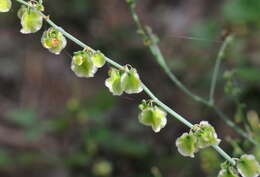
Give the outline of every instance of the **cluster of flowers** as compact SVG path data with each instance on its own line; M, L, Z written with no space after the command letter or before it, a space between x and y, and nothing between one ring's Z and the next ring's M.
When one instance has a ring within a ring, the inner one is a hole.
M225 162L221 164L221 169L218 175L218 177L239 177L239 173L242 177L256 177L260 175L260 165L253 155L251 155L245 154L241 156L240 159L233 159L236 160L236 165L235 167L230 164L229 162Z
M204 121L203 121L199 123L201 124L195 124L191 129L189 133L185 133L177 139L176 143L179 153L183 155L184 156L188 156L193 158L195 153L199 151L201 149L206 148L213 145L217 145L220 143L220 139L217 138L217 135L215 130L213 126L211 126L208 122ZM221 169L218 175L218 177L239 177L239 173L242 177L256 177L260 175L260 165L253 155L249 155L245 154L240 157L240 159L234 159L236 162L236 167L235 167L231 164L229 162L225 162L221 165Z
M24 5L22 5L17 14L18 18L21 20L21 24L22 28L21 28L20 32L24 34L29 34L38 32L42 27L43 23L43 16L40 12L44 11L44 6L42 5L42 1L38 1L34 0L33 1L29 1L30 6L34 8L27 7ZM58 31L54 28L51 27L46 31L43 34L41 41L42 45L46 48L51 52L57 55L65 48L67 43L66 39L63 35L63 34ZM12 4L11 0L1 0L0 3L0 12L8 12L10 9Z
M195 124L191 129L189 133L185 133L177 139L176 144L179 152L184 156L188 156L193 158L195 153L204 148L214 145L218 145L221 141L217 137L215 129L207 121L203 121L199 124ZM124 92L130 94L139 93L143 91L142 83L136 70L136 69L129 65L125 65L122 69L111 68L109 71L109 78L105 80L105 84L113 95L122 95ZM84 50L75 52L73 55L71 66L72 71L79 77L84 77L88 78L94 76L98 69L103 67L106 62L106 58L101 52L86 48ZM20 19L22 28L20 33L28 34L37 32L42 28L43 22L43 17L47 18L40 12L44 11L44 7L42 4L42 0L31 0L29 3L31 7L27 7L22 5L18 12L18 16ZM260 173L260 166L253 155L242 155L240 159L236 159L236 168L227 162L223 163L218 176L221 177L239 177L239 174L245 177L257 177ZM139 107L141 111L138 117L140 123L146 126L151 126L154 132L158 132L166 126L167 120L166 116L168 114L159 107L153 104L153 101L149 100L150 101L143 100ZM61 32L51 26L50 28L43 33L41 40L42 46L57 55L67 46L67 41ZM12 4L11 0L0 0L0 12L8 12L11 8Z
M199 123L201 124L195 124L191 129L189 133L185 133L179 137L176 141L176 145L178 149L179 152L184 156L188 156L193 158L195 153L199 151L201 149L206 148L212 145L217 145L220 143L220 139L217 138L217 135L215 130L213 126L211 126L208 122L204 121L203 121Z
M78 77L84 77L88 78L90 77L94 77L94 76L98 69L104 66L106 62L105 57L100 51L93 52L89 50L85 49L81 51L79 51L74 53L72 60L71 68Z
M114 95L120 95L124 92L128 94L133 94L142 92L143 90L141 81L137 72L136 69L129 65L125 65L127 66L124 66L124 70L119 70L115 68L111 68L109 71L109 76L110 76L105 82L105 84L113 94Z
M114 95L120 95L124 92L130 94L139 93L143 90L141 81L137 72L134 68L129 65L126 65L123 70L119 70L112 67L109 72L109 77L106 81L105 84ZM74 53L72 60L71 67L72 71L79 77L84 77L88 78L94 76L98 69L104 66L106 62L105 56L99 51L94 51L86 48L86 49ZM44 7L41 1L32 0L34 1L29 1L29 3L32 8L22 5L18 12L18 16L21 21L21 27L22 25L21 33L26 34L35 33L39 31L42 27L43 23L43 14L40 12L44 11ZM43 47L47 49L52 53L58 55L65 48L67 44L67 40L61 32L51 26L50 28L43 33L41 40ZM12 4L11 0L0 0L0 12L8 12L10 9Z

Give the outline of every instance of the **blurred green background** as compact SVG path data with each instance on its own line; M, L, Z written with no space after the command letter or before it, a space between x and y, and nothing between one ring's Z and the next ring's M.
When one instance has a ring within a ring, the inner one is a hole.
M210 148L203 151L193 159L182 157L177 151L174 140L188 129L169 116L168 125L157 135L148 127L143 126L137 121L138 104L146 95L124 95L120 97L113 97L104 86L108 67L104 67L93 79L78 79L70 69L71 53L81 49L70 41L62 55L56 56L51 54L40 45L41 32L31 35L20 34L20 22L16 15L19 4L14 2L11 12L0 14L0 177L7 177L132 177L171 177L216 176L223 159ZM137 11L142 21L151 26L160 39L160 48L167 59L167 63L185 85L199 95L207 97L216 56L225 33L231 32L236 35L235 41L230 48L222 66L216 94L218 104L230 118L255 136L260 136L259 128L250 127L250 120L258 121L256 113L260 113L260 1L255 0L176 0L137 0L138 4ZM221 146L232 155L237 156L244 152L255 153L260 160L260 150L242 139L215 114L187 96L172 83L157 64L136 33L136 28L131 18L126 2L122 0L45 0L46 12L56 22L69 32L96 49L100 50L121 64L130 64L137 68L143 80L156 94L163 101L194 123L207 120L215 126L219 135L223 140ZM231 78L223 78L223 74L229 72L233 73ZM43 30L49 28L46 23Z

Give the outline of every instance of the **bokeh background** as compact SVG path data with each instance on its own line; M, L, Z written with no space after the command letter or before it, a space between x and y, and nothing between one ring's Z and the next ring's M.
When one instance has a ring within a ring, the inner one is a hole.
M215 176L223 159L210 148L203 151L193 159L183 157L176 151L175 139L188 129L170 116L166 128L156 134L148 127L143 126L137 121L138 105L145 95L124 95L120 97L113 97L104 85L107 75L108 65L99 71L93 79L78 79L70 69L71 56L74 51L81 49L70 41L61 55L55 56L41 46L40 41L42 31L31 35L20 34L20 22L16 15L19 4L14 2L11 12L0 14L0 177L93 177L97 176L118 177L172 177ZM160 39L159 46L167 59L167 63L182 82L192 91L204 97L208 96L213 67L224 33L231 32L236 34L235 41L230 48L222 66L216 93L217 103L226 114L243 128L246 126L240 121L246 119L246 114L250 109L260 113L260 0L253 0L137 0L137 11L143 23L151 26ZM155 61L136 33L136 29L125 1L121 0L45 0L45 6L52 19L69 32L96 49L100 50L121 64L130 64L137 68L143 80L155 93L163 101L179 113L195 123L206 119L215 126L219 136L223 139L221 146L229 153L235 156L242 152L241 146L245 152L257 154L259 150L244 141L218 117L215 113L189 98L172 83ZM238 71L234 80L235 86L239 91L235 98L224 92L226 82L223 78L223 73L230 70ZM49 27L45 23L43 30Z

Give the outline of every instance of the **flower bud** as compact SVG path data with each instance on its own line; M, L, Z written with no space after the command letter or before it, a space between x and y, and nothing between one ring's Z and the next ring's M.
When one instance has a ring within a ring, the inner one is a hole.
M109 71L109 76L111 76L107 79L106 79L105 83L106 87L108 87L111 93L112 91L113 95L122 95L123 91L123 89L121 85L121 71L117 70L119 69L111 68Z
M176 141L176 145L180 154L184 156L188 156L189 157L194 158L194 153L196 153L198 151L196 143L197 143L197 139L196 136L195 136L191 133L184 133L183 135L179 137Z
M0 0L0 12L8 12L11 8L12 4L11 0Z
M260 165L253 155L248 155L246 154L241 156L237 163L237 168L242 177L256 177L260 175Z
M124 74L123 74L121 79L122 85L123 90L127 93L129 94L138 93L142 92L143 90L141 81L137 72L136 69L132 68L133 67L128 68L128 66L126 66L126 70Z
M74 73L79 77L86 77L84 78L94 77L94 75L97 71L97 67L95 67L89 55L86 51L77 51L79 52L75 52L74 55L72 59L71 68Z
M167 115L165 111L156 106L146 104L148 105L146 106L138 106L146 109L142 109L141 112L138 117L140 123L147 126L151 126L154 132L158 132L163 128L166 126L167 120L166 115Z
M196 136L198 141L197 144L198 148L205 148L212 145L218 145L220 143L220 139L217 138L217 135L213 126L211 126L207 121L203 121L198 124L194 125L191 131L193 131L195 136Z
M104 66L106 62L104 54L99 51L96 51L91 57L92 60L94 64L97 68L100 68Z
M42 45L52 53L56 54L56 55L60 54L61 51L65 48L67 44L67 40L66 39L61 32L60 32L51 26L47 31L44 32L42 37L41 40Z
M36 2L38 1L30 1L29 4L37 10L40 11L44 11L45 8L44 7L42 3L42 1Z
M20 31L21 33L26 34L34 33L40 30L42 26L43 22L43 17L41 15L37 10L33 9L28 9L28 8L22 12L20 12L21 17L21 21L22 29Z

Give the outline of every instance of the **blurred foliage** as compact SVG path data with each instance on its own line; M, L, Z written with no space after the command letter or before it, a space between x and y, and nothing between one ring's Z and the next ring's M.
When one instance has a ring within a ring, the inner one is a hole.
M233 23L254 23L258 25L260 24L259 21L260 16L259 12L260 6L260 2L257 0L249 0L251 1L243 0L231 0L224 4L223 13L226 20L228 20Z
M49 123L51 122L44 120L40 120L37 115L38 114L31 109L23 108L21 109L15 110L8 113L7 118L8 116L8 121L10 121L17 125L25 130L25 135L28 140L35 140L41 137L45 132L49 131L51 127L50 127Z
M221 162L222 162L217 153L217 152L212 149L213 148L209 148L201 151L199 155L200 159L201 166L202 168L208 176L216 176L217 172L218 173Z

